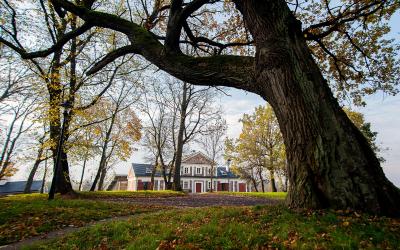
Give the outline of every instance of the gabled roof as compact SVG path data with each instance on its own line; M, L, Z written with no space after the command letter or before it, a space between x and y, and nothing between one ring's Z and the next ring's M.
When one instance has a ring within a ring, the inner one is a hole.
M26 181L8 181L8 182L2 185L0 185L0 192L1 194L14 193L23 193L26 185ZM42 184L42 180L37 180L32 182L31 191L34 192L38 192L41 188Z
M148 164L132 163L132 167L135 175L138 176L144 177L147 176L151 176L151 173L153 169L153 165L152 164ZM161 177L161 173L158 169L155 174L155 177Z
M207 156L200 152L196 152L190 155L189 155L182 160L182 163L191 164L203 164L212 165L213 163L213 161L208 157Z

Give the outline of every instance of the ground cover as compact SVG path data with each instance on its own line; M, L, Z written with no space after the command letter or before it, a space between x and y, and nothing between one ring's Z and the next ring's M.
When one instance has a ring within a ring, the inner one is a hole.
M43 194L31 194L29 195L16 195L0 198L0 245L6 244L30 237L43 234L65 227L80 227L90 222L112 217L129 215L156 210L161 208L153 205L149 206L110 202L106 202L98 200L74 199L69 199L57 197L52 201L47 201L47 195Z
M105 223L86 228L79 231L55 240L27 247L24 249L184 249L252 249L259 248L324 249L355 249L359 248L400 249L400 220L373 216L350 211L310 211L294 212L281 205L273 206L231 207L193 208L156 212L136 215L125 221Z

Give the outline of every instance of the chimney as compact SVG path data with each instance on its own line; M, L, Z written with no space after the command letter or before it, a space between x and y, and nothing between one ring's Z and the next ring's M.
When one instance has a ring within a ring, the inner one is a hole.
M230 170L231 159L228 159L227 162L227 168L226 169L228 173Z

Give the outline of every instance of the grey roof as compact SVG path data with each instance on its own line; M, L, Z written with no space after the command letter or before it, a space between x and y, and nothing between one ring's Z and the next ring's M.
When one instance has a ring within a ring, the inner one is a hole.
M217 167L217 177L220 178L238 178L240 177L236 175L230 171L226 171L226 168L224 167Z
M132 167L134 172L136 176L143 177L150 177L153 166L152 164L144 164L132 163ZM225 167L218 167L217 170L217 178L238 178L240 177L236 175L231 172L227 172ZM160 170L156 170L155 177L161 177L162 175ZM201 178L202 176L194 176L197 178L199 177ZM182 177L188 177L183 175ZM206 177L207 176L203 176L204 177Z
M19 193L24 192L24 189L26 185L26 181L9 181L4 184L5 185L0 185L0 193L4 194L7 193ZM31 189L32 192L38 192L41 188L42 184L42 180L35 180L37 181L33 181Z
M148 176L150 177L151 176L151 172L153 168L153 165L151 164L144 164L132 163L132 167L135 174L137 176L145 177ZM155 177L161 177L161 171L157 170L155 174Z

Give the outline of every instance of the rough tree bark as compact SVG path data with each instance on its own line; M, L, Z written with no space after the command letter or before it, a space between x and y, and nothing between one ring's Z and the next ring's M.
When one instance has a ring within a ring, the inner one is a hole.
M284 139L289 166L289 179L290 183L288 199L288 204L292 207L322 208L326 207L337 208L349 208L366 210L372 212L399 216L400 192L385 176L375 155L366 139L344 113L337 102L312 57L301 31L301 25L295 18L284 1L271 0L267 1L248 0L246 1L234 1L237 7L243 15L246 25L254 37L256 45L255 68L255 79L258 93L271 104L277 116Z

